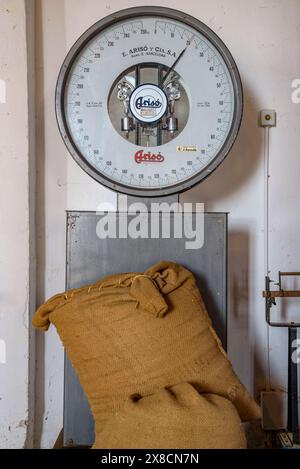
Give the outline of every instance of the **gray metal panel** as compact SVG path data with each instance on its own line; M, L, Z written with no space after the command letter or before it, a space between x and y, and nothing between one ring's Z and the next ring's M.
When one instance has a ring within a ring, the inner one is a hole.
M194 274L217 333L226 348L227 322L227 213L204 213L205 220L204 231L205 239L204 246L198 250L185 250L185 239L99 239L96 234L96 226L100 216L93 212L67 212L67 272L66 279L67 289L74 288L94 281L104 276L120 272L141 271L162 260L169 260L177 262L191 270ZM94 439L93 426L93 419L89 410L89 405L73 368L66 356L65 365L64 425L64 445L91 445Z

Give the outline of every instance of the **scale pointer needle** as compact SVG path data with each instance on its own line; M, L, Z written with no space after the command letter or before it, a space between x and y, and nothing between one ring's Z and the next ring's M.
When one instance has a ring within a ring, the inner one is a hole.
M182 50L182 51L174 62L172 66L171 66L166 74L160 82L159 85L161 88L170 74L172 70L173 72L174 70L174 69L177 64L181 58L184 54L187 48L186 46L186 48Z

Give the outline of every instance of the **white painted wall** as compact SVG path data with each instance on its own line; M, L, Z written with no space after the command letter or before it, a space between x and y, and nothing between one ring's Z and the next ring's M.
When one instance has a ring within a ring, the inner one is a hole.
M236 370L244 382L255 395L268 384L267 357L267 330L264 320L264 304L260 294L264 284L263 245L263 195L264 191L263 132L257 125L257 114L260 109L275 108L278 114L278 127L271 131L271 239L270 254L272 274L279 270L300 270L299 232L300 228L299 206L300 146L300 106L291 102L291 81L300 76L300 0L187 0L183 3L178 0L151 0L152 4L182 9L206 23L222 38L232 52L241 74L245 95L245 112L239 137L230 155L217 171L206 181L183 196L182 200L204 202L208 211L230 211L229 224L229 352ZM56 79L65 54L79 35L100 18L119 9L144 4L136 0L39 0L37 4L36 20L37 32L37 85L38 113L37 126L38 188L37 192L38 216L38 303L64 288L65 270L65 209L94 210L101 201L116 202L115 194L99 185L81 171L68 154L59 136L54 116L54 92ZM36 446L51 447L62 427L63 363L63 351L54 329L38 336ZM270 334L270 375L272 388L286 388L286 332L272 330Z
M0 173L1 177L0 192L0 344L0 354L0 448L21 448L25 446L32 446L33 415L32 394L33 385L31 371L34 366L34 348L33 331L29 326L35 293L34 274L34 197L34 112L32 86L34 86L33 75L28 69L28 65L32 64L32 57L27 48L34 48L32 22L33 16L32 1L27 2L27 19L25 9L25 0L0 0L0 79L1 83L0 110Z

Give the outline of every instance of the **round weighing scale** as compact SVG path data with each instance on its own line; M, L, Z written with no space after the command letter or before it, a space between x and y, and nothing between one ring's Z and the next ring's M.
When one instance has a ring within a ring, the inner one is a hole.
M228 49L216 34L200 21L179 11L162 7L135 7L115 13L99 21L87 30L76 42L66 57L59 74L56 91L56 111L59 130L70 153L83 170L100 183L113 190L133 196L150 197L161 197L182 192L203 180L213 172L227 155L237 136L242 116L243 101L241 81L236 65Z

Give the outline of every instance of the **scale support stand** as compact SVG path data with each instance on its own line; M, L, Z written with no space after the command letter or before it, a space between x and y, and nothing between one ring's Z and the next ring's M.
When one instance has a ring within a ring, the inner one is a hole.
M292 322L273 322L271 319L271 308L276 305L276 298L300 298L300 290L284 290L282 287L282 277L287 276L300 276L300 272L279 272L279 276L278 283L274 284L278 286L278 290L270 290L270 284L274 282L267 276L265 282L265 289L263 292L263 296L265 299L265 311L267 323L272 327L288 327L288 410L287 431L279 433L278 438L279 444L284 448L300 448L299 429L298 396L298 366L297 361L293 359L295 346L297 343L297 334L300 323Z

